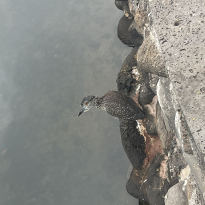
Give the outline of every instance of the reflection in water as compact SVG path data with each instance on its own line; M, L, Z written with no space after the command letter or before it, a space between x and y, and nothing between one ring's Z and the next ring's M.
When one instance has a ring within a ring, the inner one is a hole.
M118 21L122 14L114 5L114 1L108 2L98 0L90 2L86 1L43 0L29 1L2 0L0 10L1 42L0 87L0 110L1 116L0 129L1 133L0 140L0 204L11 205L57 205L74 205L87 204L91 205L120 204L135 204L135 199L128 195L125 189L127 168L130 164L123 150L120 140L119 123L104 112L91 111L79 119L77 116L82 98L88 94L101 95L110 90L116 90L115 80L121 65L124 46L116 37L116 29Z

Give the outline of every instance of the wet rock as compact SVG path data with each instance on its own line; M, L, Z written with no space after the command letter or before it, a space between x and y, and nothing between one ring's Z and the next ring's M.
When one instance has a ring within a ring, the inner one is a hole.
M142 168L145 157L146 159L145 148L145 142L144 138L140 133L137 128L137 122L135 121L121 121L120 124L121 139L123 147L133 167L136 169Z
M135 89L137 86L137 81L135 77L132 72L126 72L124 73L120 73L118 76L117 81L116 79L118 90L118 91L128 96L131 96L135 94L135 90L137 89Z
M132 23L128 29L131 41L133 45L133 46L137 47L141 46L143 41L143 37L142 34L141 34L137 31L133 25Z
M144 201L145 200L139 200L139 205L149 205L149 203Z
M144 170L137 170L133 169L130 176L129 180L127 181L126 188L128 193L132 196L138 199L144 200L144 201L148 202L147 196L146 183L147 182L143 182L146 180L146 170L144 173Z
M139 47L142 43L143 39L142 35L139 34L134 28L130 27L133 21L133 20L128 18L124 15L120 20L118 24L117 31L118 38L125 44L131 47Z
M138 47L134 47L129 54L125 59L121 67L120 73L128 72L134 68L132 67L136 67L137 65L137 52L139 48Z
M123 93L131 97L140 89L141 96L140 97L141 105L149 104L154 96L155 95L150 86L149 77L148 73L145 73L145 72L138 69L137 62L137 55L138 47L134 47L130 53L126 58L123 63L120 72L118 73L118 77L116 81L118 87L118 91Z
M116 81L117 83L118 91L123 93L131 97L134 95L139 86L142 82L143 81L142 78L143 78L142 74L137 68L137 64L136 57L138 49L136 46L135 49L134 47L128 56L127 56L122 65L120 72L118 73L118 77Z
M125 44L129 46L133 47L133 44L132 44L129 32L129 30L128 30L132 22L132 20L127 18L127 17L123 15L118 24L117 31L118 38Z
M153 99L153 98L155 95L155 93L149 90L145 84L146 83L143 83L140 88L139 97L139 99L138 99L141 106L144 107L146 105L151 103Z
M165 155L158 153L160 154L156 154L149 167L148 173L147 176L147 195L150 205L164 205L164 197L170 187L170 185L168 181L167 180L167 165L166 163L167 159Z
M123 10L124 14L127 18L132 19L132 13L131 15L130 10L128 5L128 1L126 0L125 1L119 0L115 0L115 4L118 9Z

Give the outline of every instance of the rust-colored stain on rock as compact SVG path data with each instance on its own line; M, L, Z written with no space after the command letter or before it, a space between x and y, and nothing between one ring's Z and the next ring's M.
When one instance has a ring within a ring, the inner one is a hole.
M146 156L147 156L144 162L144 167L149 166L150 163L154 157L157 153L161 153L164 154L161 141L160 140L158 136L156 135L150 135L147 133L145 128L146 124L146 119L145 119L141 121L143 122L142 123L141 128L143 136L145 137L146 149L145 148Z

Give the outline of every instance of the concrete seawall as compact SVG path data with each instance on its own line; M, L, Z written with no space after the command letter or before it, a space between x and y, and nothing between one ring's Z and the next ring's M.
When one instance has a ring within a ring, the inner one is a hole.
M123 11L123 15L119 22L118 29L118 37L125 44L133 48L123 63L117 78L118 90L133 98L136 102L147 113L147 118L138 123L141 125L137 127L135 122L120 122L122 142L127 155L131 162L133 167L130 177L127 183L127 191L133 196L152 205L174 204L201 205L205 205L205 85L205 4L201 1L185 1L135 0L122 1L116 0L115 5Z

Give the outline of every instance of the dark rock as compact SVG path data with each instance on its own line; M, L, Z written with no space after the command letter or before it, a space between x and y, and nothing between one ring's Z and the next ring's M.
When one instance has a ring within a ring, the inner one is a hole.
M120 72L118 73L118 77L116 81L117 83L118 91L123 93L131 97L135 94L137 87L139 87L139 86L142 81L143 76L142 75L137 69L137 64L136 57L138 49L136 46L135 49L134 47L128 56L127 56L122 65Z
M128 96L131 96L135 94L135 89L137 85L137 80L135 79L135 75L131 72L128 72L124 73L120 73L118 76L117 81L116 79L118 90L118 91Z
M166 163L164 164L163 164L166 160L165 156L159 153L157 154L156 154L151 163L148 170L147 177L147 195L150 205L164 205L164 198L167 192L170 187L170 185L167 180L166 178L166 174L165 174L167 167Z
M115 4L118 9L123 10L124 14L127 18L132 19L132 13L131 15L130 10L128 5L128 1L126 0L122 1L124 0L115 0Z
M122 73L127 72L133 69L133 67L136 67L137 65L137 52L139 48L138 47L134 47L129 54L125 59L122 65L120 72Z
M131 41L130 35L128 30L133 20L129 19L125 16L123 15L118 24L117 31L118 38L125 44L129 46L132 46L133 48L133 45Z
M132 24L131 25L128 30L129 32L130 38L133 45L133 46L138 47L142 45L143 40L143 36L140 34L139 33L134 27Z
M146 83L143 83L140 88L139 97L139 102L142 107L144 107L146 105L151 103L153 98L155 95L155 93L149 90L145 84Z
M139 205L149 205L149 203L142 200L139 200Z
M138 169L142 167L143 166L143 162L146 157L145 150L145 142L144 138L140 133L136 127L137 127L137 122L135 121L121 121L120 124L121 139L123 147L132 165L135 169Z
M128 181L127 180L126 188L128 193L132 196L138 199L145 200L147 203L148 201L146 191L146 187L144 182L144 184L140 183L142 180L141 176L143 175L139 172L141 171L137 172L137 171L133 169L133 172L132 170L131 175ZM138 173L140 174L137 174Z
M141 105L149 104L154 96L155 95L152 90L149 84L149 78L148 73L146 73L138 69L137 64L137 55L138 47L134 47L130 53L126 58L123 63L120 72L118 73L118 77L116 81L118 87L118 91L123 93L129 96L133 96L139 88L139 86L141 90L140 93L141 93L140 100L142 104Z
M123 7L125 7L125 4L128 9L129 11L128 2L127 0L123 1L119 0L115 0L115 4L116 6L119 10L123 10Z
M136 29L131 26L133 20L128 18L124 15L120 20L118 24L118 27L117 31L118 37L123 43L131 47L139 47L142 43L143 39L142 35L139 34L136 30Z

